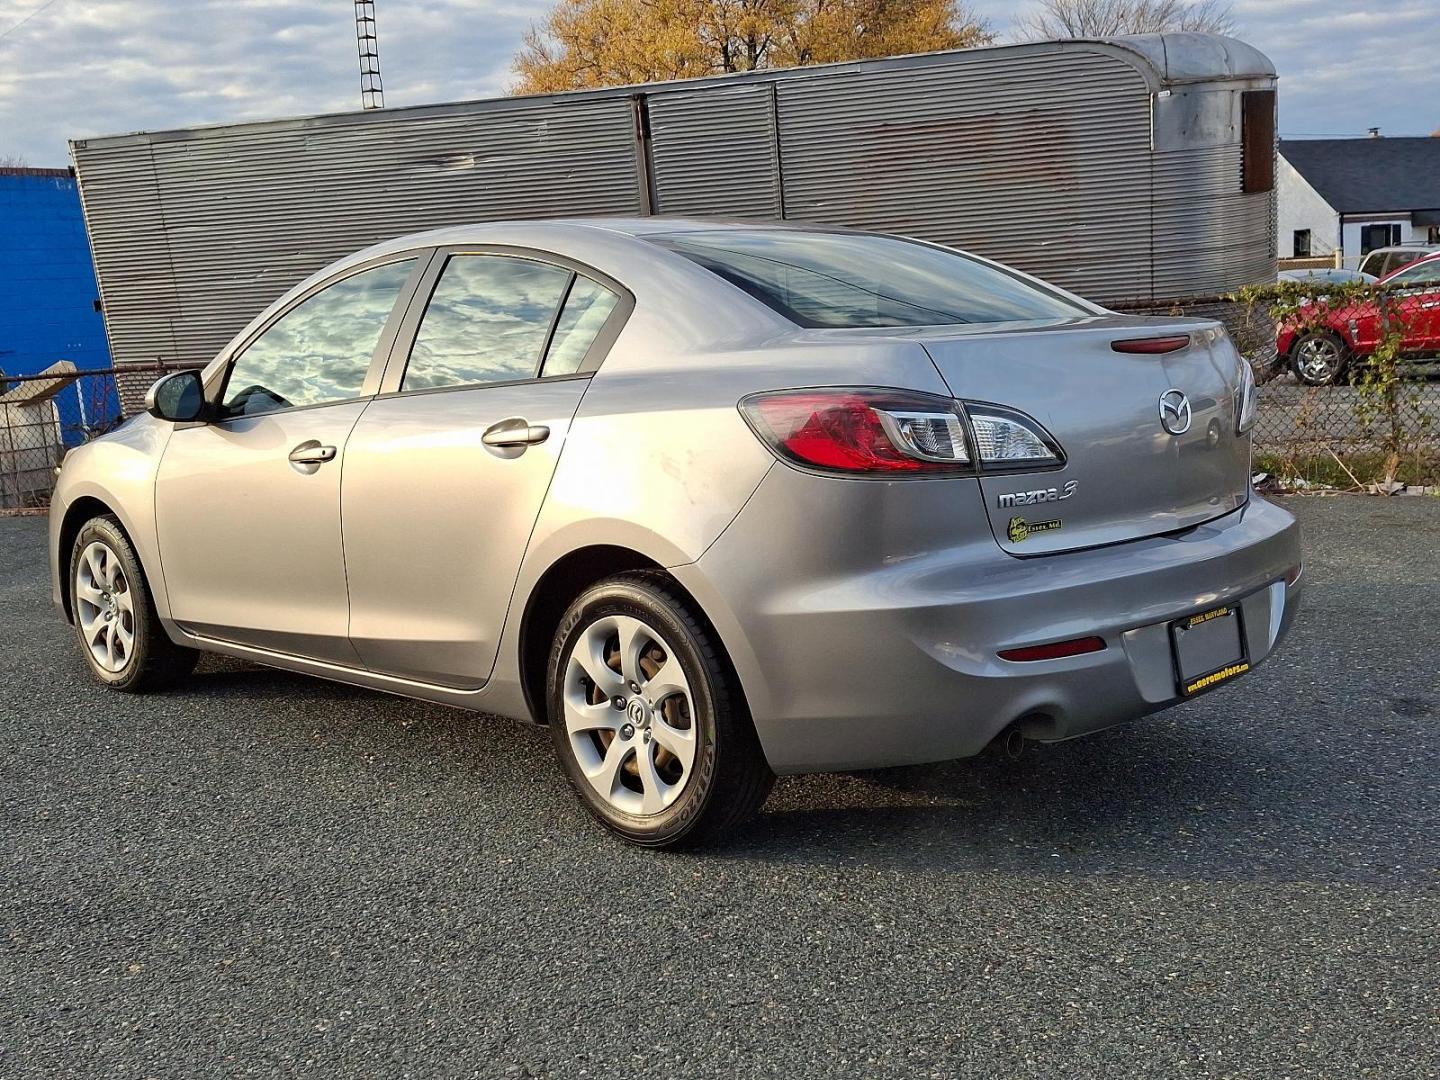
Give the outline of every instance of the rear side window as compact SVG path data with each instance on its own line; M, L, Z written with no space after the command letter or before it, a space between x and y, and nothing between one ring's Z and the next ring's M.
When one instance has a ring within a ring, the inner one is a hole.
M767 229L729 229L650 235L645 239L698 263L802 327L841 328L942 325L1072 317L1092 312L1062 295L1005 270L952 250L876 234Z
M569 284L571 273L559 267L530 260L490 255L457 255L448 260L420 324L401 386L404 390L528 379L536 376L555 314Z
M576 373L619 300L613 292L560 266L512 256L476 254L451 256L444 269L421 321L402 382L401 390L489 384Z
M576 276L559 318L545 359L542 374L548 376L572 374L579 370L589 350L617 305L618 297L611 291L586 278Z
M240 354L230 370L222 408L228 416L248 415L359 397L383 328L413 266L413 259L365 270L328 286L288 311Z

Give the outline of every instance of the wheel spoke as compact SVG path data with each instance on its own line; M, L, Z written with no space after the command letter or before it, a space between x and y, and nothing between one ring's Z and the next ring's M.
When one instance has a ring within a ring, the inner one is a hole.
M129 613L133 615L134 610L133 603L133 598L127 583L121 581L126 587L112 594L120 610L125 613Z
M598 768L588 774L598 791L609 800L613 800L619 771L632 750L630 745L617 737L610 744Z
M116 669L116 635L113 621L106 624L104 631L104 662L110 670Z
M612 707L608 700L596 706L584 702L579 694L566 691L563 699L566 729L573 734L599 730L616 730L623 721L623 714Z
M636 759L642 789L641 812L645 814L654 814L665 808L666 802L665 796L669 788L659 776L654 760L654 744L647 744L637 748Z
M77 576L76 593L78 599L98 608L103 602L103 595L100 589L96 588L81 576Z
M624 693L623 677L608 666L605 662L604 654L609 635L608 625L599 623L588 629L573 651L572 658L596 686L603 692L607 699Z
M695 757L695 730L694 726L687 730L683 730L671 727L659 714L651 726L651 730L656 741L679 760L682 770L682 779L688 775Z
M103 564L104 560L104 548L98 544L93 544L85 550L83 561L89 570L92 583L97 586L101 585L104 580Z
M665 698L678 693L688 695L689 686L678 660L671 655L651 679L642 683L645 696L657 710Z
M639 658L642 647L651 639L644 626L636 619L625 617L616 618L616 629L618 633L620 654L621 670L626 685L639 684L643 678L639 663Z
M128 660L132 652L134 637L133 630L127 627L122 620L117 620L115 624L115 633L122 648L124 660Z

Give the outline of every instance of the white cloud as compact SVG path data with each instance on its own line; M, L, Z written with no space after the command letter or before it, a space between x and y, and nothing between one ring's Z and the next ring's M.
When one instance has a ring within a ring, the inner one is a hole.
M134 130L353 109L359 106L359 81L350 4L330 0L57 0L0 42L0 156L19 153L34 165L59 165L68 160L65 139ZM1433 0L1396 0L1383 7L1361 11L1343 0L1234 0L1239 35L1271 56L1281 71L1281 131L1288 133L1361 133L1374 124L1393 134L1425 134L1440 126L1440 68L1429 53L1440 34L1440 5ZM378 25L387 104L395 106L502 94L510 79L509 63L528 24L543 15L546 0L378 0ZM1025 0L979 0L973 5L1003 37ZM10 0L0 4L0 33L37 9L44 0Z

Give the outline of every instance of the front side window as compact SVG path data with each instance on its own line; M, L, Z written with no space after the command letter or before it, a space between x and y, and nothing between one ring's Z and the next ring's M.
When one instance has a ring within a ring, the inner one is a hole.
M223 412L229 416L251 415L360 397L380 335L415 262L405 260L360 272L323 289L290 310L249 345L232 365L223 399Z
M1093 313L1070 299L1008 271L953 250L875 234L768 229L717 230L651 235L644 238L699 264L804 328L841 328L919 326L1064 318Z

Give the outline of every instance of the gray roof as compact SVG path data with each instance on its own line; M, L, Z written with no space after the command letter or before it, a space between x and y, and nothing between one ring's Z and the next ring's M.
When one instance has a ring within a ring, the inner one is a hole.
M1283 140L1278 153L1340 214L1440 209L1440 137L1384 138Z

